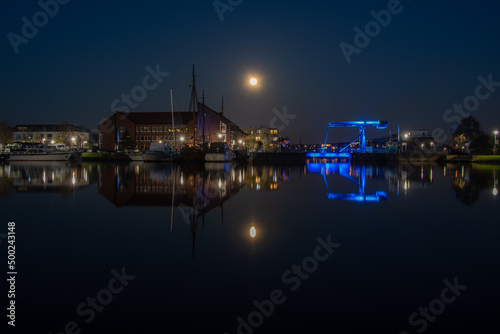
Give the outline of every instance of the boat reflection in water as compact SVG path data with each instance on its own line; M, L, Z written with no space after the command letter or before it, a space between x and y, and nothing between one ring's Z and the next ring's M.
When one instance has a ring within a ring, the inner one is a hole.
M115 165L101 166L98 171L98 185L99 193L118 207L127 206L155 206L176 207L184 205L197 208L197 213L205 213L218 206L239 192L241 188L260 191L271 190L277 190L280 182L289 181L289 168L273 166L261 166L257 167L233 165L232 163L219 163L213 162L202 165L177 165L147 164L139 162L133 162L127 165Z
M201 165L175 164L170 165L133 162L127 165L116 165L102 166L98 171L98 193L114 204L117 208L130 206L145 207L170 207L170 231L174 230L173 222L179 219L189 226L192 238L193 254L199 223L203 232L205 225L205 216L208 212L220 209L220 222L224 225L224 203L244 189L254 191L276 191L281 182L289 180L290 167L262 166L257 167L236 165L232 163L212 162Z
M360 202L379 202L387 199L387 194L383 191L377 191L370 193L366 193L366 177L371 178L374 173L375 168L377 172L379 167L361 165L355 166L348 163L307 163L307 172L323 175L325 183L328 199L335 200L342 200ZM328 175L338 175L353 182L358 185L358 192L332 192L328 185L327 178Z
M0 167L1 192L3 196L7 197L13 192L57 192L63 194L69 194L82 188L90 185L90 181L88 168L78 165L73 166L65 162L12 162Z

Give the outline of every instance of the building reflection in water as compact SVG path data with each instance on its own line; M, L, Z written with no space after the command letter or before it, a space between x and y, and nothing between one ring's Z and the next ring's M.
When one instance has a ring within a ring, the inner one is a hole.
M89 169L81 165L72 166L62 162L24 162L20 163L11 163L0 166L0 192L3 197L8 197L14 192L57 192L63 195L68 195L82 188L90 185Z
M497 198L498 193L498 183L497 174L500 169L500 166L495 165L469 164L460 165L456 164L448 164L444 167L446 171L444 175L450 178L452 187L455 193L455 197L462 203L468 206L473 205L479 198L482 192L486 192Z
M353 165L349 163L307 163L307 172L319 174L323 176L326 188L328 199L335 200L342 200L360 202L379 202L387 199L387 194L383 191L377 191L373 193L366 193L366 178L371 178L375 175L383 175L383 169L376 166L357 165ZM334 192L334 189L329 189L327 178L328 175L339 175L353 182L358 185L358 192Z
M165 164L131 163L127 165L118 165L100 166L98 173L98 190L100 194L118 207L131 206L152 207L170 207L170 229L173 230L174 208L178 209L174 214L182 216L183 221L190 226L194 251L196 236L200 223L202 232L205 225L205 214L216 209L220 210L220 222L224 225L224 203L243 189L255 191L274 191L279 189L279 183L288 181L290 168L273 166L242 166L225 163L207 163L203 165L187 165ZM254 225L250 233L252 238L256 236L256 229Z
M439 169L439 165L435 164L406 164L401 164L389 167L385 167L385 177L389 185L389 192L397 192L398 197L402 192L405 194L412 190L429 188L433 184L435 177L435 172Z

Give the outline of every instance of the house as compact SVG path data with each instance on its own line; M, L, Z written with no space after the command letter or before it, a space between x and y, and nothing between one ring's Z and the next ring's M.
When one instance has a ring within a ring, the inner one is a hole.
M246 135L246 133L238 126L233 122L223 115L223 111L217 112L208 107L202 103L198 103L198 119L197 123L198 135L198 143L205 142L205 143L220 142L226 142L232 149L243 148L243 141Z
M16 142L24 142L41 143L49 146L58 143L65 144L66 147L71 148L84 148L89 147L89 137L90 131L86 128L82 126L75 126L70 124L62 123L60 124L39 124L27 125L29 124L16 125L13 130L13 140Z
M256 142L262 142L264 150L272 151L278 149L279 145L279 130L276 128L265 127L261 126L256 128L250 127L241 129L246 133L247 138L250 138Z

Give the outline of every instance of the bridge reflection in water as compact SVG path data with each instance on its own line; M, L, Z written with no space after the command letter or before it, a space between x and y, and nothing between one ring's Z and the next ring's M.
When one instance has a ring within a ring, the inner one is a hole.
M349 163L307 163L307 172L323 175L327 192L328 199L333 200L342 200L360 202L378 202L387 200L387 194L383 191L377 191L374 193L366 193L366 184L367 168L372 168L363 165L359 166L354 166ZM327 179L327 175L339 175L357 184L358 186L358 192L331 192L328 185Z

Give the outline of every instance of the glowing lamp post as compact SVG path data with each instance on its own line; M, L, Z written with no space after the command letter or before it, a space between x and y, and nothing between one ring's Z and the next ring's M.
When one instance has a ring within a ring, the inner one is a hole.
M496 138L499 132L500 131L494 131L494 146L493 151L495 156L496 155L497 147L496 149L497 140Z

